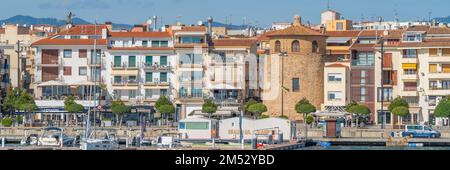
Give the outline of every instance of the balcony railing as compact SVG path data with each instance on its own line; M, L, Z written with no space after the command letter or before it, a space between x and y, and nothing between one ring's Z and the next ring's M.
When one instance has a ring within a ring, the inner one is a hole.
M134 80L130 80L124 79L120 81L113 81L112 84L116 86L130 85L133 86L133 85L137 85L139 84L138 81L133 79Z
M158 71L156 70L165 71L171 70L171 66L166 65L162 65L149 63L143 63L142 65L144 69L152 71Z
M137 65L134 66L130 66L128 63L124 62L119 65L119 64L112 62L111 65L112 69L123 69L121 70L126 69L138 69Z
M417 87L404 87L404 91L417 91Z
M411 54L405 54L404 53L403 58L411 58L412 59L417 58L417 55Z

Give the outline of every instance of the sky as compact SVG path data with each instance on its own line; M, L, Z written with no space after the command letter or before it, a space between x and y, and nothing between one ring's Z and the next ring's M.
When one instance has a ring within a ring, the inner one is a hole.
M19 14L37 17L49 17L61 19L65 19L65 15L71 10L76 16L91 22L97 20L98 22L111 21L115 23L132 24L143 23L149 17L156 15L162 19L163 24L173 24L178 21L187 24L192 24L196 23L200 20L205 21L208 16L212 16L214 20L222 23L243 24L245 19L246 24L256 25L264 27L269 25L273 22L281 22L292 21L293 16L297 14L302 15L302 21L314 24L320 23L320 13L327 8L327 0L9 0L0 2L0 19L5 19ZM450 1L444 0L329 0L331 9L338 11L342 14L344 18L359 21L363 18L366 20L375 20L378 16L382 16L387 20L394 20L396 11L399 19L403 21L408 20L428 19L431 12L431 17L441 17L450 15L450 11L447 9L450 5Z

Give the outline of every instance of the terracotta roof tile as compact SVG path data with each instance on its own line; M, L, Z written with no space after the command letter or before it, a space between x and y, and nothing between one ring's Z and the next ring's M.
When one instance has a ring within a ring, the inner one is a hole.
M213 40L213 46L250 46L256 43L257 41L257 39L252 38L248 38L246 39L219 39Z
M58 39L47 38L40 40L33 43L32 42L32 46L47 45L94 45L94 39ZM107 45L107 40L105 39L97 39L97 45Z
M166 32L111 32L110 31L109 36L114 37L138 37L155 38L169 38L171 37L170 33Z
M375 46L375 44L360 44L356 43L352 45L350 49L350 50L365 51L373 51Z
M349 31L326 31L328 32L324 33L330 37L357 37L361 31L353 30Z
M107 28L107 26L105 25L97 25L97 27L94 26L96 25L91 24L89 25L77 25L73 27L68 30L63 31L58 35L101 35L103 29Z
M450 28L446 27L430 27L430 28L427 33L428 34L450 34Z
M279 30L270 33L269 32L267 36L269 37L274 36L282 36L299 35L308 35L323 36L327 36L319 32L312 29L306 27L302 25L294 25L285 29Z
M114 52L114 50L118 51L123 50L121 51L134 50L151 51L155 51L158 50L163 51L174 50L174 48L172 47L112 47L114 48L109 48L109 50L113 50Z

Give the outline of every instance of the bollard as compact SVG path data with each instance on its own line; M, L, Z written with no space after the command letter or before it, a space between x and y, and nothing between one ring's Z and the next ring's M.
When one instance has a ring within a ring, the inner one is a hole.
M5 146L5 138L3 136L2 141L2 148L6 147Z

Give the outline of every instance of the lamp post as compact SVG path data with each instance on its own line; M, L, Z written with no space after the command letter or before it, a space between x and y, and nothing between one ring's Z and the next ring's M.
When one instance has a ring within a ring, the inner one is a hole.
M17 45L16 48L15 52L17 53L17 80L18 78L17 82L19 93L20 95L21 82L20 84L21 75L20 71L21 65L21 61L20 63L21 57L21 52L23 51L23 47L21 45L22 42L19 39L16 44Z
M382 38L379 43L381 44L381 65L381 93L381 107L380 112L383 116L382 124L381 128L384 129L385 129L386 123L386 113L384 111L384 89L383 72L383 67L384 51L384 41Z
M284 84L284 58L282 58L287 56L287 52L281 52L279 55L279 56L281 60L281 116L284 116L284 89L285 91Z

